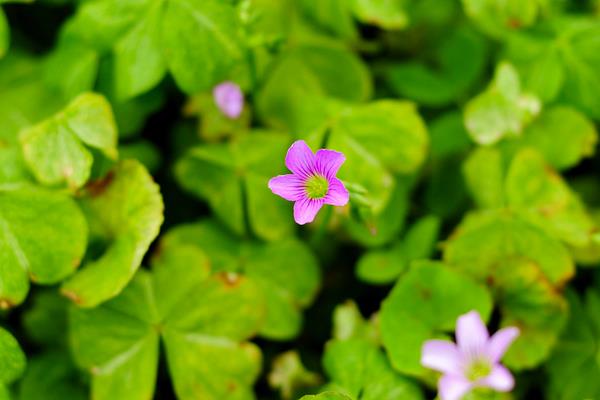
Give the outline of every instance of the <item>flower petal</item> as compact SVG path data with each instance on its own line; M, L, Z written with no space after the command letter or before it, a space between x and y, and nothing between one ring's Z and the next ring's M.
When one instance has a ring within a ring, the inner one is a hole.
M329 179L334 178L342 164L344 163L346 159L344 154L333 150L321 149L316 152L315 158L315 162L316 170L323 175Z
M303 181L300 177L292 174L288 174L286 175L280 175L271 179L268 184L269 189L275 194L289 201L298 201L305 197L305 191Z
M243 93L238 85L232 82L227 81L216 86L213 91L213 95L215 102L222 113L232 119L238 118L242 113L244 105L244 97Z
M460 353L454 343L443 340L428 340L423 345L421 353L421 364L425 367L446 373L455 374L460 371L461 365L461 360Z
M508 348L512 343L519 335L519 329L515 327L508 327L498 331L492 336L488 342L487 348L487 352L492 362L498 362L503 356Z
M329 185L327 195L323 199L325 204L328 204L336 206L343 206L347 204L349 200L349 193L342 182L336 178L330 178L329 181Z
M513 389L514 385L514 379L512 375L508 369L502 365L496 364L493 368L490 374L486 377L477 382L477 385L480 386L488 387L500 392L507 392Z
M455 375L444 375L438 382L438 393L441 400L459 400L472 389L473 385L465 378L461 376Z
M460 316L457 321L456 332L456 340L461 352L469 355L472 357L477 357L485 354L487 341L488 341L489 335L486 327L477 311L471 311L468 313Z
M321 208L323 204L323 199L307 199L302 199L296 202L294 206L294 218L296 222L301 225L312 222L318 212Z
M298 140L292 144L287 153L285 161L287 168L294 173L302 177L312 176L315 171L315 157L308 145L302 140Z

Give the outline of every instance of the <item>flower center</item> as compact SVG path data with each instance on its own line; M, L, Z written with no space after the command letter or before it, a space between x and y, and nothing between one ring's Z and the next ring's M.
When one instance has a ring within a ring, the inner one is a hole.
M307 179L305 183L305 187L306 195L311 199L318 199L323 198L327 194L329 185L327 180L325 177L318 175L314 175Z
M466 372L466 378L473 382L486 377L491 373L492 369L492 365L488 360L484 359L479 359L473 361L469 366Z

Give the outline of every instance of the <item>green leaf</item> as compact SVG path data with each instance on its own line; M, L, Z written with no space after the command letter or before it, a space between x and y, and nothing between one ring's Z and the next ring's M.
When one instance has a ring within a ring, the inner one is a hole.
M207 200L214 212L230 229L239 234L245 234L249 229L265 240L275 240L288 236L294 229L291 207L288 202L273 195L268 188L268 179L283 172L284 159L289 143L289 136L259 132L254 132L226 144L212 144L202 145L192 149L176 165L175 170L178 181L184 188L201 198Z
M186 93L193 94L211 87L226 77L226 73L231 67L240 62L243 55L243 48L240 30L240 24L234 7L226 2L218 0L206 0L199 2L191 0L172 0L167 3L162 26L163 49L167 64L177 83Z
M541 6L545 0L532 0L528 1L512 0L462 0L463 6L466 14L473 20L479 28L487 34L495 38L501 38L505 36L512 30L532 25L536 20L541 10Z
M53 284L59 282L72 273L81 263L87 244L87 229L84 217L74 201L66 195L38 188L25 186L0 187L0 307L5 308L21 304L26 297L29 287L29 280L41 284Z
M390 249L378 249L367 252L360 258L357 264L356 273L361 280L373 284L386 284L391 283L407 270L411 262L418 260L430 258L437 240L440 225L440 221L437 217L429 216L418 220L406 233L403 239L395 244Z
M483 208L495 208L502 207L506 203L505 182L505 177L506 173L502 153L494 148L482 147L475 150L466 160L463 165L463 174L468 187L478 207Z
M477 283L469 277L440 263L422 261L415 263L408 272L401 276L391 293L384 301L381 310L381 332L384 346L392 364L396 370L408 375L423 376L427 370L420 364L421 348L426 340L441 336L446 332L453 330L457 317L471 310L477 310L485 321L489 318L492 307L491 296L486 287Z
M87 392L81 372L77 370L67 353L53 351L31 358L28 362L27 371L19 383L18 400L85 400Z
M541 107L538 99L521 91L519 76L513 66L507 63L501 63L497 67L493 81L484 92L468 102L464 111L465 126L472 139L477 143L483 145L492 144L508 136L519 136L532 117L539 113Z
M409 23L409 17L405 9L406 5L406 0L353 0L353 11L356 17L363 23L377 26L386 29L401 29L406 27Z
M344 153L347 160L338 175L342 180L360 185L366 189L371 206L376 214L381 211L390 199L394 184L393 173L413 173L421 166L425 159L429 142L425 124L413 103L390 100L380 100L369 104L348 108L331 123L327 147Z
M162 52L160 40L160 33L163 3L159 1L151 3L143 16L137 20L133 27L117 42L114 48L114 62L115 88L117 98L126 99L134 97L151 89L163 78L167 71L167 67Z
M569 300L570 317L565 329L546 365L549 376L549 383L545 386L549 399L576 398L595 398L600 396L600 382L594 378L600 374L600 363L598 359L598 345L600 341L600 325L597 320L600 313L600 296L597 289L589 289L586 294L585 299L581 299L572 291L566 292Z
M414 383L394 371L385 356L377 346L367 341L352 339L354 340L340 341L336 340L328 342L323 359L324 368L336 387L341 387L345 393L349 394L351 398L363 400L391 400L403 398L418 400L424 398L419 387Z
M273 361L272 369L268 376L268 381L271 388L275 389L279 389L282 398L289 400L294 398L293 395L298 390L307 387L315 386L321 383L321 376L306 369L302 363L302 361L297 351L292 350L278 355Z
M596 20L590 18L580 17L578 18L560 18L554 19L534 30L511 36L507 43L506 56L518 69L522 76L525 88L531 91L548 103L556 99L573 106L596 120L600 119L600 64L598 56L600 46L595 39L600 31Z
M70 99L82 93L93 90L99 67L99 56L98 52L86 45L75 41L65 41L58 45L56 49L51 52L45 61L43 68L43 78L45 83L51 88L55 89L61 93L66 99Z
M21 376L25 370L26 364L26 359L24 354L15 338L7 331L3 328L0 327L0 387L4 384L10 384Z
M283 340L295 337L301 328L302 320L301 310L311 304L320 283L320 275L317 261L305 245L290 238L266 244L261 243L240 241L212 221L205 221L198 224L180 226L169 232L161 242L161 249L171 248L178 252L182 247L191 248L206 254L214 270L241 274L259 288L266 301L267 307L266 319L260 330L260 335L273 339Z
M531 214L535 220L545 227L556 237L570 245L581 248L590 245L593 240L597 225L588 213L580 199L569 187L559 174L548 166L542 157L536 152L530 149L525 149L516 154L510 166L506 180L506 193L509 205L517 210L525 210Z
M562 106L556 106L546 110L526 128L523 137L523 142L537 149L551 165L560 170L570 168L576 165L584 158L593 156L598 139L598 135L594 125L585 115L573 108Z
M64 333L68 330L67 319L67 308L69 301L59 294L54 288L35 292L32 301L31 307L25 311L22 316L22 324L26 332L29 339L38 344L56 347L66 347L67 341Z
M352 400L352 399L344 394L338 392L328 391L324 392L317 395L308 395L304 396L299 400Z
M429 126L431 145L431 153L432 157L439 158L461 153L469 149L471 145L471 141L464 125L462 116L459 112L451 111L432 121Z
M343 340L358 339L370 341L374 343L379 343L379 334L376 320L372 317L368 322L364 319L356 303L350 300L345 303L337 306L334 310L333 319L333 338L337 340Z
M117 295L125 287L139 267L145 254L153 240L157 237L163 218L163 202L158 187L144 167L134 160L121 161L109 175L87 187L85 193L80 202L88 220L93 240L105 246L106 250L99 258L88 262L85 267L62 285L61 292L81 307L92 307Z
M66 184L71 188L78 188L85 184L90 176L93 160L93 155L89 148L98 150L111 159L115 159L117 155L117 133L113 115L109 104L102 96L90 93L86 93L76 98L61 112L39 124L22 132L20 136L21 145L26 163L38 181L46 185L57 185Z
M357 29L354 22L352 13L353 9L353 0L323 0L318 2L314 2L310 0L300 0L299 5L300 9L308 19L324 30L341 38L348 39L356 39L358 35Z
M508 366L516 369L531 368L542 362L549 354L566 319L566 303L560 293L560 289L574 274L574 265L567 251L558 241L536 226L507 210L471 214L461 223L445 248L444 259L449 264L472 276L479 281L491 285L502 315L501 326L518 326L521 332L519 339L513 344L504 359Z
M355 55L342 47L324 43L298 45L282 53L274 62L275 64L267 79L256 96L256 105L257 111L262 120L277 128L284 128L298 134L304 134L307 127L314 128L323 121L323 107L315 98L329 97L335 99L356 102L364 101L370 97L372 89L371 77L364 63ZM306 120L318 122L311 126ZM291 75L295 79L289 79Z
M6 16L2 9L0 7L0 60L7 52L9 47L10 37L10 30Z
M392 90L400 95L429 106L437 107L446 105L462 96L481 76L485 67L487 48L485 41L478 35L471 30L460 28L444 38L435 55L435 69L428 67L426 63L411 61L391 66L387 72L387 80Z
M261 322L263 306L257 289L249 280L233 275L220 274L206 278L206 259L200 264L181 264L174 258L156 265L151 273L139 271L128 287L116 298L96 308L88 310L72 307L71 312L71 331L74 354L78 363L92 372L92 397L99 400L120 398L147 399L153 396L158 362L159 340L163 341L169 369L177 396L181 399L253 399L251 387L259 372L261 359L259 348L245 341L255 332Z

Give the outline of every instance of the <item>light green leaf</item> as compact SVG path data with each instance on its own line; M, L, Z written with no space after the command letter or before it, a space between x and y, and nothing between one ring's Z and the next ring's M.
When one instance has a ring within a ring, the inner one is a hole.
M94 239L106 246L106 251L97 259L88 262L86 266L62 285L61 292L81 307L92 307L115 296L125 287L141 264L142 260L152 241L156 238L163 220L163 202L158 187L144 167L134 160L127 160L122 162L106 177L88 186L80 202L85 213Z
M526 1L516 0L462 0L465 13L476 23L479 28L487 34L495 38L501 38L505 36L512 30L532 25L536 20L540 11L544 0L530 0Z
M87 244L87 227L83 216L73 200L66 195L32 187L18 187L0 188L0 308L12 307L24 301L29 288L29 280L42 284L53 284L59 282L72 273L81 263Z
M363 400L392 400L404 398L418 400L424 398L419 387L411 381L395 372L390 365L388 360L378 347L371 342L355 339L343 341L334 340L327 343L323 361L324 367L335 387L339 387L352 398Z
M128 99L145 92L154 87L166 75L167 68L160 45L160 33L163 3L159 1L151 4L142 17L138 19L134 25L116 44L114 48L114 63L115 89L117 97L121 99Z
M70 99L78 95L87 91L93 90L99 67L99 56L98 52L82 43L71 41L64 41L58 45L56 49L51 52L45 61L43 67L43 78L45 83L51 88L58 90L66 99Z
M206 254L214 270L235 273L240 273L258 287L265 298L267 306L266 318L260 331L261 335L273 339L283 340L296 336L301 327L302 321L301 310L311 304L320 283L320 276L317 261L305 245L295 240L287 239L265 244L238 240L214 222L206 221L197 224L180 226L169 232L161 242L161 249L171 248L175 251L199 251Z
M200 2L189 0L172 0L167 3L162 25L163 51L170 70L179 86L188 94L193 94L211 87L225 78L228 70L237 63L241 62L244 51L240 31L241 23L238 19L235 8L226 2L218 0L204 0Z
M360 185L366 189L371 206L376 214L382 210L390 198L394 183L393 173L413 173L421 166L425 159L429 142L425 124L413 103L390 100L380 100L363 106L351 107L340 114L331 125L327 147L345 153L347 160L338 175L342 180Z
M510 206L518 210L524 210L530 213L534 219L547 229L556 237L570 245L581 248L590 245L594 237L597 225L588 213L580 199L569 187L559 174L551 168L537 152L530 149L525 149L516 154L509 168L506 180L506 195Z
M324 392L317 395L308 395L304 396L299 400L352 400L352 399L344 394L338 392L328 391Z
M537 98L522 92L518 74L512 65L505 63L500 63L497 68L493 81L484 92L468 102L464 111L465 126L472 139L477 143L483 145L492 144L508 136L519 136L532 117L539 113L541 106Z
M391 283L407 270L411 262L418 260L430 258L437 240L440 225L440 221L437 217L429 216L418 220L406 233L403 239L395 244L389 249L378 249L367 252L359 259L356 270L356 273L361 280L373 284L387 284Z
M303 388L315 386L320 384L322 379L320 375L306 369L297 351L291 350L279 355L273 360L272 369L268 376L268 381L271 388L278 389L283 399L290 400L294 398L293 396L296 391Z
M79 364L93 372L92 397L99 400L116 398L147 399L153 396L158 362L159 338L163 340L170 372L178 399L252 399L251 386L259 373L261 357L258 348L244 341L256 330L261 320L263 307L259 300L257 288L244 278L222 274L207 278L203 264L181 264L175 259L157 264L152 273L140 271L125 290L116 298L94 309L86 310L73 307L71 311L72 342L75 357Z
M26 364L26 359L24 354L15 338L7 331L3 328L0 327L0 386L11 383L21 376L25 370Z
M400 95L416 101L425 105L437 107L446 105L461 96L480 78L485 66L487 47L485 41L477 34L471 30L461 28L448 35L442 42L435 55L435 69L428 67L431 62L425 63L411 61L391 66L387 72L387 80L391 88Z
M502 154L499 150L494 148L483 147L475 150L466 160L463 165L463 173L467 185L478 207L483 208L497 208L505 205L505 177L506 173Z
M368 322L364 319L357 305L354 301L349 300L345 303L337 306L334 310L333 319L333 339L340 340L344 340L357 339L370 341L374 343L379 343L379 330L375 318L371 318Z
M410 270L400 278L387 298L383 302L380 316L383 344L394 368L403 373L416 376L423 376L427 370L420 364L421 348L426 340L441 336L446 332L453 330L457 317L472 310L477 310L485 321L489 318L492 307L491 296L486 287L477 283L469 277L440 263L422 261L413 264Z
M276 240L287 236L293 232L294 226L290 203L273 195L268 188L268 182L271 177L284 173L284 158L290 141L289 136L259 132L254 132L226 144L214 144L202 145L192 149L177 163L175 171L179 183L187 190L207 201L217 216L231 229L240 235L250 230L265 240Z
M600 30L596 19L580 17L578 18L557 18L531 32L525 32L511 36L507 44L506 57L513 62L521 74L526 89L535 93L546 102L558 99L577 108L596 120L600 119L600 66L599 51L600 45L596 39Z
M409 24L409 17L405 9L406 5L406 0L353 0L353 12L360 21L367 24L378 26L384 29L401 29L405 27Z
M542 362L549 354L566 319L566 303L560 293L560 289L574 274L574 265L565 248L555 239L536 226L521 218L512 211L503 210L471 214L461 223L445 247L444 258L449 264L472 276L479 281L491 285L502 315L501 326L518 326L521 332L519 339L513 344L504 359L509 366L516 369L531 368Z
M523 142L537 149L551 165L560 170L570 168L576 165L584 158L593 156L598 139L598 135L594 125L585 115L573 108L562 106L556 106L546 110L526 128L523 137Z
M284 52L274 61L275 65L269 73L269 77L259 91L256 98L257 111L262 120L277 128L283 128L297 134L305 134L308 128L315 128L323 122L325 108L319 98L325 97L352 102L364 101L370 97L372 89L371 77L364 63L352 53L342 47L324 43L296 46ZM294 75L294 79L288 78Z
M66 184L71 188L78 188L85 184L90 176L93 160L92 152L87 147L99 150L110 159L115 159L117 155L117 133L113 115L109 104L101 95L87 93L76 98L61 112L39 124L22 132L20 138L25 160L37 180L46 185L55 185Z
M356 39L358 35L357 29L354 22L352 13L353 9L353 0L324 0L317 2L310 0L299 0L300 9L309 20L324 30L341 38L348 39Z

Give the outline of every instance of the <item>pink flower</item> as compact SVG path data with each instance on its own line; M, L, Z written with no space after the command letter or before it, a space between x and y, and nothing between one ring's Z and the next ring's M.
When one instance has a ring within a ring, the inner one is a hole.
M510 345L519 335L519 330L514 327L503 328L490 337L485 325L476 311L472 311L459 317L457 321L456 332L456 344L443 340L430 340L424 343L422 350L421 365L444 373L438 383L438 391L441 400L458 400L474 388L485 387L501 392L507 392L513 389L514 385L513 377L507 368L500 364L500 360Z
M293 174L275 176L269 182L269 187L273 193L289 201L295 202L294 209L294 220L301 225L312 222L318 212L324 204L343 206L349 202L349 194L344 185L336 176L337 172L346 159L342 153L336 151L323 149L318 150L315 155L304 141L300 140L293 143L287 153L285 161L287 167Z
M216 86L213 91L213 97L216 104L222 113L231 119L236 119L241 115L244 105L244 97L243 93L238 85L232 82L227 81Z

